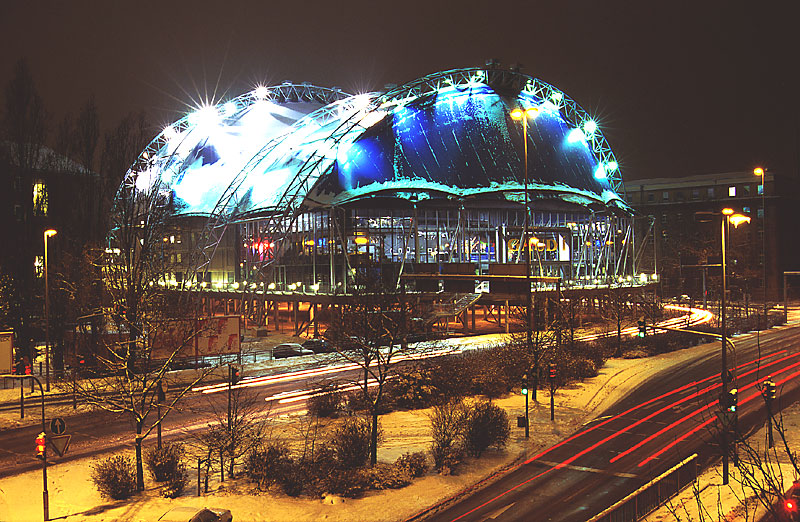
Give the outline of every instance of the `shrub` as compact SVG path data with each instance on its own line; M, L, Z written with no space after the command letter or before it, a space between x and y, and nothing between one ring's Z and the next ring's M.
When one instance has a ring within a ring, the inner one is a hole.
M425 453L420 451L421 452L409 453L405 453L402 455L395 461L394 466L405 473L410 477L414 478L422 476L427 469L427 461Z
M360 467L366 464L369 458L370 446L371 420L367 418L355 417L349 417L339 426L334 431L330 439L330 444L341 467L345 469L351 469Z
M431 448L435 469L448 474L461 461L463 454L461 443L467 414L467 409L462 400L448 402L434 407L429 414L433 442Z
M404 470L400 469L395 466L383 463L380 463L372 467L359 470L365 477L365 481L368 485L370 489L382 490L389 489L396 489L404 487L410 484L411 478Z
M307 477L301 465L294 460L288 459L282 468L279 480L281 486L285 494L292 497L299 496L302 492L307 481Z
M161 489L162 496L169 498L177 498L183 491L188 483L188 474L185 465L181 462L180 462L172 475L168 479Z
M499 448L504 447L510 434L510 429L508 417L504 410L490 402L478 402L469 408L464 431L464 447L470 455L478 457L488 448L493 446Z
M157 447L149 449L144 452L144 460L147 467L153 478L157 482L165 482L175 477L181 464L183 453L182 445L177 443L164 444L160 450Z
M335 417L343 410L343 398L341 394L334 385L329 384L320 388L320 393L310 398L307 402L308 413L315 417Z
M246 454L245 461L245 473L251 480L255 482L259 490L266 490L274 484L283 481L283 477L290 464L289 449L285 446L278 443L270 443L263 446L255 448Z
M92 469L91 478L100 494L106 497L117 500L129 498L136 490L136 469L133 459L119 455L114 455L98 462L92 465Z

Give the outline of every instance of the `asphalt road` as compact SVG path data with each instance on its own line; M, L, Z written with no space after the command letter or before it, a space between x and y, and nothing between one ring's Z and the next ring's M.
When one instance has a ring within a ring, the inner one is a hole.
M438 522L471 521L548 521L573 522L586 521L693 453L698 453L701 465L717 458L719 426L717 415L721 387L719 350L657 373L622 401L564 441L531 458L482 489L443 506L424 519ZM757 386L770 375L778 387L777 409L782 408L797 400L800 393L800 327L780 327L761 334L759 354L755 335L736 339L736 355L729 354L729 366L738 366L735 383L728 386L739 390L738 430L746 432L762 426L766 418L764 401Z

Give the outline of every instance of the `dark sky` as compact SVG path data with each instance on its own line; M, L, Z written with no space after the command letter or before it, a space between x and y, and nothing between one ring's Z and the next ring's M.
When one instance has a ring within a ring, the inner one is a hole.
M0 85L5 85L18 58L26 59L55 123L68 112L76 112L90 93L95 93L105 130L131 111L145 109L156 133L167 122L183 116L187 107L207 98L225 99L244 93L258 83L308 82L359 93L445 69L481 65L489 58L523 65L523 71L558 87L596 118L619 160L624 179L744 170L761 163L774 171L795 175L798 169L800 68L796 2L704 0L660 2L646 0L450 1L435 0L311 1L294 0L224 1L60 1L0 0Z

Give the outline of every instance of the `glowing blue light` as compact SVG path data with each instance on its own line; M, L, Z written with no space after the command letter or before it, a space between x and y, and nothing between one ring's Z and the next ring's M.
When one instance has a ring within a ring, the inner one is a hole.
M603 180L607 179L607 173L605 168L601 163L596 169L594 173L594 177L599 180Z
M597 128L597 123L593 120L588 120L584 123L583 127L586 134L591 136L592 135L596 132Z
M578 128L575 128L570 131L567 137L567 141L571 143L586 142L586 137L582 130Z
M562 93L558 91L553 91L550 97L555 103L560 103L563 99L563 93Z
M267 87L259 84L253 92L254 97L258 99L265 99L269 95L269 91Z
M617 170L618 168L618 164L617 162L612 160L613 161L610 161L605 164L605 168L607 172L613 172Z

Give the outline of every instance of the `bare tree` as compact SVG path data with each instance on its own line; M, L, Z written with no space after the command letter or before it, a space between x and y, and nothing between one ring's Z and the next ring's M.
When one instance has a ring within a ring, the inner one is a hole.
M405 294L386 290L379 281L357 281L356 290L348 302L339 306L333 314L330 325L325 335L345 358L360 368L362 377L356 381L360 397L364 402L371 418L370 465L377 464L377 448L379 436L379 416L384 408L386 383L391 376L398 357L407 352L406 338L408 334L411 314L407 309Z
M166 401L159 397L166 373L175 359L185 355L197 335L198 295L184 288L171 291L162 286L165 274L171 272L170 257L163 249L163 238L171 225L173 212L168 197L159 180L138 174L133 169L121 186L114 208L108 246L95 262L103 275L104 305L102 311L104 332L101 352L96 355L101 377L76 381L77 391L85 402L108 411L129 416L135 428L137 487L143 490L142 442L162 421L188 391L209 373L209 369L171 380L172 393Z
M230 417L227 409L219 408L214 401L208 401L208 407L214 420L200 437L198 446L203 456L213 462L216 457L220 457L220 461L227 457L229 477L234 477L236 465L246 454L263 443L269 432L269 419L270 407L265 404L261 396L247 388L233 387L230 392Z

